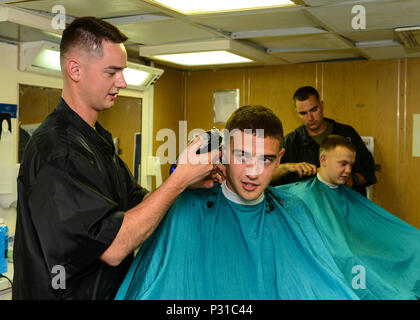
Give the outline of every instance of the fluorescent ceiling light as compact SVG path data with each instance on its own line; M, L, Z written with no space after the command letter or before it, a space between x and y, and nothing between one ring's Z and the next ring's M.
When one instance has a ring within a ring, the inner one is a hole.
M183 42L161 45L141 46L139 49L139 55L151 59L170 62L172 64L181 65L193 69L198 69L200 66L241 64L253 62L271 64L278 62L278 59L268 54L264 51L234 40L228 39L220 39L216 40L212 40L189 42Z
M128 85L140 85L150 77L150 74L146 72L130 68L127 68L123 70L123 72L125 80Z
M164 70L135 63L131 62L127 62L127 68L125 68L123 72L125 80L127 84L127 89L132 89L145 90L156 82L160 77L163 74Z
M60 60L60 55L59 51L52 50L48 49L44 49L40 51L39 52L35 58L32 63L33 66L41 68L49 69L57 71L61 71Z
M242 63L253 62L252 60L223 50L219 51L197 52L176 54L158 55L154 56L154 58L161 60L167 61L173 63L188 66L211 65L225 64Z
M59 49L59 45L55 43L44 41L33 41L29 42L24 42L19 44L19 70L26 71L54 76L61 77L60 58Z
M184 14L199 14L215 12L231 11L249 9L257 9L271 7L278 7L295 5L295 3L289 0L203 0L154 0L154 2L161 4L169 8L180 12Z

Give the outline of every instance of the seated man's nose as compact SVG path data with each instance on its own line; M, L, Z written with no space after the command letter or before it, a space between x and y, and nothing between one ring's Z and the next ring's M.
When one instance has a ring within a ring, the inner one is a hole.
M262 173L263 169L264 168L259 165L251 165L253 166L248 166L246 169L246 175L251 179L255 179Z

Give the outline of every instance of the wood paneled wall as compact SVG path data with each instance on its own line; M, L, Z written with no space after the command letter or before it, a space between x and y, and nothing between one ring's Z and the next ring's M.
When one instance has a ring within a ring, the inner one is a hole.
M312 85L318 89L325 104L325 116L353 126L361 136L367 135L375 137L374 159L381 168L377 173L378 183L373 186L373 201L413 225L420 228L420 213L417 209L416 199L420 194L420 158L412 158L412 130L413 114L420 113L420 107L417 103L420 99L420 90L417 89L420 84L420 59L391 59L393 60L336 62L293 65L227 69L184 72L164 67L167 79L163 77L158 82L155 89L155 118L154 129L155 133L161 128L175 126L174 121L179 114L178 120L186 119L188 123L188 131L194 128L210 129L213 125L213 94L215 90L232 89L240 89L240 105L259 104L270 108L281 118L286 135L301 124L293 108L292 95L297 88L304 85ZM155 142L155 150L161 144ZM167 168L163 167L163 179Z
M47 115L54 111L56 105L60 98L61 94L61 89L49 88L38 87L25 85L19 85L19 121L23 124L30 124L41 123L45 119Z
M376 172L378 183L373 185L373 198L376 203L402 218L404 217L404 211L399 209L397 197L397 159L395 150L398 145L398 130L397 116L399 101L400 73L399 60L385 60L381 61L356 61L341 63L327 63L323 65L324 69L323 75L325 115L334 119L339 122L352 125L361 136L374 136L374 155L375 163L381 165L381 170Z
M404 90L403 95L405 98L402 104L400 104L400 123L403 122L399 127L404 129L400 135L400 163L398 175L402 178L399 181L399 189L398 193L399 199L399 207L404 208L404 219L411 224L420 228L420 211L418 208L418 202L420 195L420 157L412 157L413 139L413 114L420 114L420 59L411 59L406 61L404 68L405 79L404 84Z

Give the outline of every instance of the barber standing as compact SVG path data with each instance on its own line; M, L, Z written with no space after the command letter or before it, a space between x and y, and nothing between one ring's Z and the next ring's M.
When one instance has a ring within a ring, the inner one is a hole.
M285 136L284 143L285 153L281 160L281 164L277 168L272 180L272 185L292 183L316 174L317 169L320 165L319 160L319 146L326 137L331 134L335 134L340 135L346 138L354 144L356 148L356 160L352 169L352 173L345 184L366 197L366 187L376 182L374 159L366 147L359 135L353 127L336 122L334 120L323 117L324 104L319 98L319 94L315 88L309 86L305 86L298 89L293 96L296 111L303 124L292 132Z
M217 152L200 155L195 154L201 144L198 140L189 145L183 155L198 157L202 161L182 159L176 170L155 192L151 193L139 186L115 151L111 134L96 121L99 112L111 108L120 90L127 86L122 71L127 65L127 54L123 43L128 38L111 24L93 17L77 18L64 30L60 46L61 68L63 76L63 92L55 111L48 116L33 134L25 151L18 178L18 204L14 251L14 268L13 299L113 299L133 259L133 251L138 247L153 233L174 200L183 190L208 176L218 165L212 165L212 159L218 156ZM210 188L214 181L206 180Z

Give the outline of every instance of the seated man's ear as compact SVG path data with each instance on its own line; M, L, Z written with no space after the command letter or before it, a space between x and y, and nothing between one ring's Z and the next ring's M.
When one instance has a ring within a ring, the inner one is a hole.
M278 161L280 164L280 161L285 152L285 149L283 148L282 147L279 153Z
M324 152L322 152L319 157L321 167L322 166L326 166L326 153Z

